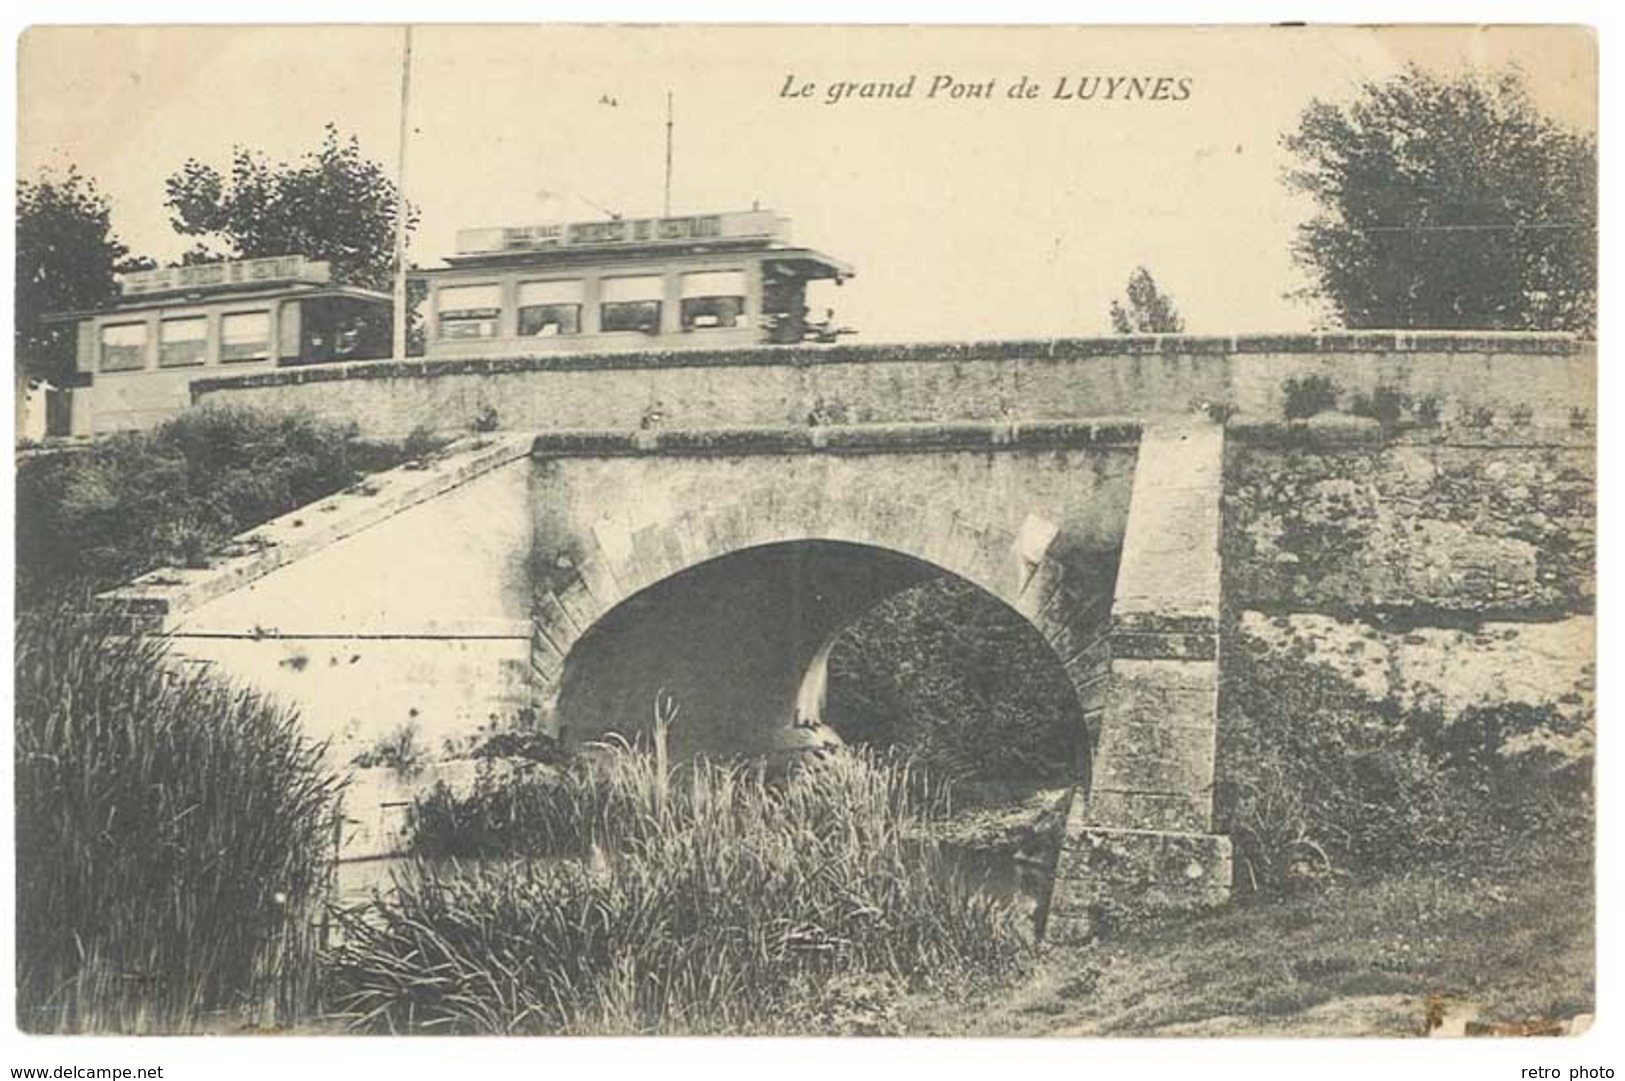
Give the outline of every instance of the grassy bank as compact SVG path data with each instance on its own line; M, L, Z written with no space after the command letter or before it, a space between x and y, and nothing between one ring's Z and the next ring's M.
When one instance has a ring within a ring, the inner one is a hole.
M1203 917L1154 925L1092 946L1051 950L1021 987L961 1004L918 995L901 1014L910 1034L985 1036L1365 1036L1422 1036L1430 1011L1474 1017L1477 1024L1506 1031L1540 1031L1547 1023L1594 1011L1594 894L1589 847L1529 841L1495 862L1460 860L1352 879L1275 898L1254 897Z

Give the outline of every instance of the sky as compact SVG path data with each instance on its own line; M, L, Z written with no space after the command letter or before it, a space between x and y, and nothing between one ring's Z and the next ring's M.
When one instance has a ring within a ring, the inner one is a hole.
M1278 143L1313 97L1337 101L1413 62L1444 72L1518 64L1543 110L1573 127L1596 130L1595 44L1587 32L1560 28L1127 28L431 26L414 29L405 190L423 213L410 258L435 266L463 227L661 213L667 92L674 102L673 213L770 207L793 220L793 239L853 264L856 279L814 297L867 340L935 340L1086 335L1108 331L1107 309L1137 265L1147 266L1197 334L1309 329L1324 317L1315 307L1287 297L1306 283L1289 254L1294 228L1313 208L1280 181L1289 159ZM191 243L173 234L163 202L163 180L192 156L224 167L237 143L288 161L315 147L330 120L393 171L397 167L403 31L399 26L34 28L21 39L19 64L19 175L76 165L111 198L116 232L136 252L171 261ZM1168 77L1170 101L1058 98L1089 77ZM912 96L826 102L832 83L903 82L914 76ZM967 89L992 82L992 97L926 95L940 75ZM1024 75L1040 91L1035 99L1008 96ZM784 92L811 83L807 98Z

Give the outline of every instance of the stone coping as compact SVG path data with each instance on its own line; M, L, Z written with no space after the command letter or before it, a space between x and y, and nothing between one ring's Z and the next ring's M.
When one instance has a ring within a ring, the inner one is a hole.
M793 367L894 362L961 362L979 360L1081 359L1110 356L1156 356L1373 353L1377 354L1486 353L1569 356L1587 347L1572 334L1516 332L1371 330L1310 333L1218 335L1137 335L965 342L873 343L824 346L762 346L731 349L691 348L612 352L559 353L501 358L392 359L319 365L196 379L191 384L193 396L212 391L335 381L595 370L783 366Z
M870 424L818 426L756 426L633 430L617 429L565 429L535 435L531 454L537 458L612 457L645 455L680 456L780 455L787 454L875 454L932 451L1015 451L1039 449L1136 446L1140 440L1141 422L1132 419L1099 418L1083 420Z
M273 627L257 627L250 631L182 626L172 632L174 638L193 640L252 640L275 639L284 641L335 642L368 642L499 641L530 640L534 630L534 620L496 617L463 617L452 619L433 619L401 629L387 631L330 629L319 625L312 628L296 625L292 630L284 625Z
M1595 449L1597 438L1595 427L1545 424L1472 426L1453 421L1428 426L1410 422L1385 429L1376 419L1329 411L1306 419L1285 420L1253 417L1243 413L1230 418L1226 425L1226 437L1235 442L1258 446L1324 448L1406 446L1487 449Z
M297 509L232 539L202 567L156 569L95 598L98 609L125 624L130 631L155 632L172 629L172 622L192 609L244 586L270 572L510 462L524 458L529 450L529 437L509 435L469 437L453 443L428 459L366 476L350 488Z

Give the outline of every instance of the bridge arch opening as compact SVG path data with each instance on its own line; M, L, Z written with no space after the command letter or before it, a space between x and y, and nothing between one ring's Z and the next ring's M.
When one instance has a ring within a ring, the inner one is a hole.
M682 706L670 740L674 755L775 755L842 740L911 746L935 734L939 751L968 725L1006 721L1012 703L998 701L1001 694L1045 703L1044 715L1012 728L1011 738L1029 737L1042 728L1038 742L1066 759L1043 773L1048 779L1069 782L1087 778L1088 724L1077 679L1035 621L989 591L927 560L891 548L848 541L805 539L758 544L703 560L636 591L597 617L566 649L553 714L562 739L575 744L615 732L632 738L651 729L656 695L668 691ZM987 754L997 733L982 739L962 739L957 772L973 772L978 755L991 764L1021 762L1024 754ZM934 690L938 704L957 702L966 715L940 719L937 732L927 731ZM1045 752L1029 747L1024 758L1034 764ZM981 648L972 640L987 631Z

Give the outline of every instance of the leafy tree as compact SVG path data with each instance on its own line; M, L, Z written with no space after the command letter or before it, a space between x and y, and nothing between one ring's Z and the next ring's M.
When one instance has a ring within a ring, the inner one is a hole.
M1114 299L1111 303L1110 316L1114 332L1120 334L1150 334L1181 333L1184 329L1184 323L1169 296L1160 290L1150 273L1143 266L1137 268L1130 276L1127 286L1126 305Z
M171 224L182 235L202 238L185 257L187 263L293 254L330 262L337 281L388 292L393 279L395 222L404 205L409 232L417 225L417 210L401 198L398 188L379 163L363 157L356 137L342 138L336 126L328 124L320 146L295 163L273 163L262 153L236 146L229 176L193 158L166 180L166 204L172 212Z
M1352 101L1341 105L1314 100L1281 143L1300 163L1285 174L1288 185L1313 197L1320 211L1299 227L1293 254L1315 281L1305 295L1321 297L1347 327L1563 330L1593 334L1596 315L1596 136L1568 130L1536 111L1515 69L1490 77L1468 73L1444 80L1413 66L1389 80L1366 82Z
M1065 784L1076 779L1081 729L1076 696L1051 648L1026 620L969 584L946 575L904 591L880 603L844 631L830 657L826 721L848 742L906 750L940 775L968 779L1041 779Z
M115 273L154 266L150 260L134 258L112 230L110 202L93 181L71 167L61 176L43 172L36 181L18 180L17 193L15 359L20 369L33 375L63 377L72 364L72 328L48 326L41 321L46 314L98 307L118 294Z

